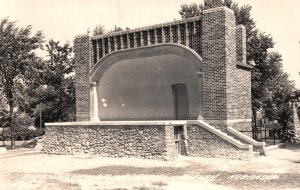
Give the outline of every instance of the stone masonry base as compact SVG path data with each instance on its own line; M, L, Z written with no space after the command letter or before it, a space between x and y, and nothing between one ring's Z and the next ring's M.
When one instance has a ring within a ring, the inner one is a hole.
M150 159L169 160L173 160L177 158L178 152L175 142L174 127L178 125L162 122L158 124L134 124L118 125L100 124L93 123L89 124L71 123L61 123L46 125L46 133L42 152L52 154L96 154L105 157L130 157ZM233 145L214 134L199 126L194 124L179 125L182 127L181 140L181 155L204 157L217 157L234 159L247 158L251 155L251 151L241 150Z

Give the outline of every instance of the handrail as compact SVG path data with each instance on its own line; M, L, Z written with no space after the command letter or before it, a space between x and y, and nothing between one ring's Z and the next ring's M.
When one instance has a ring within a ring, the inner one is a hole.
M248 143L249 143L255 146L266 146L266 143L264 142L259 142L255 140L240 132L231 127L227 127L227 130L234 135L235 135Z

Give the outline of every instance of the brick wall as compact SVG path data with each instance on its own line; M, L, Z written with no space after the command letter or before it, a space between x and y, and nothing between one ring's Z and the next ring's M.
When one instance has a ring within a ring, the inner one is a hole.
M225 7L216 8L205 10L202 16L146 27L108 34L101 36L95 36L90 39L87 36L75 39L76 82L76 89L77 101L76 105L78 121L89 120L89 109L90 105L89 96L89 66L93 67L102 57L111 52L121 49L127 49L168 42L175 43L179 43L188 46L200 55L203 60L203 66L200 70L203 75L203 86L199 91L203 92L203 97L199 97L203 102L203 112L201 116L207 121L221 121L218 123L223 123L228 120L251 120L251 73L249 68L246 64L246 32L243 26L236 26L234 12ZM220 124L218 127L226 128L227 124ZM246 69L242 67L237 68L237 64L244 65ZM241 129L247 129L250 127L241 127Z
M91 60L90 62L91 56L90 52L91 46L91 42L89 37L87 36L82 36L75 38L74 42L75 64L75 78L76 86L75 84L76 90L76 121L89 121L90 119L90 68Z
M247 120L251 119L251 73L249 68L246 64L246 41L245 28L241 26L236 27L235 18L233 11L225 7L220 7L204 11L202 29L202 56L204 63L204 81L203 85L204 97L204 119L218 128L226 128L229 124L226 120L237 124L231 124L229 126L237 127L242 130L246 130L251 128L251 121L244 122L234 121L237 120ZM246 69L245 70L242 66L238 69L237 64L243 65ZM240 127L238 123L244 123Z
M230 33L234 30L229 27L232 27L232 20L226 21L232 17L231 10L224 8L217 8L204 11L202 29L202 56L204 64L204 80L203 84L204 100L204 118L207 120L226 120L227 118L228 105L227 100L228 90L225 88L231 88L231 85L227 87L228 83L227 78L231 71L230 69L235 62L234 58L231 57L234 56L234 52L232 52L233 47L229 47L235 43L231 42L233 34Z

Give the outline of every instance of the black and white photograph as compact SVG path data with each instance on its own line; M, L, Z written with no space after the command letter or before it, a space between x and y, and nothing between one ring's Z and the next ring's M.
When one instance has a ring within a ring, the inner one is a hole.
M136 0L0 0L0 190L203 190L295 190L300 189L300 5L298 0Z

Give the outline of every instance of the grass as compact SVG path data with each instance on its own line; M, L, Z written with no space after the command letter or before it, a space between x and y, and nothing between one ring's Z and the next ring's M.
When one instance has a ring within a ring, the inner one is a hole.
M112 166L105 166L89 169L83 169L74 171L71 173L82 175L96 175L94 176L103 175L110 175L114 176L119 175L156 175L177 176L181 176L185 174L185 170L184 168L166 167L146 167L148 168L129 166L119 165L116 165Z

